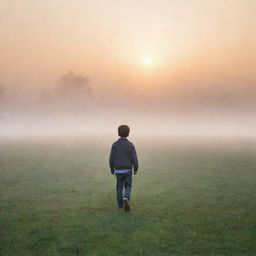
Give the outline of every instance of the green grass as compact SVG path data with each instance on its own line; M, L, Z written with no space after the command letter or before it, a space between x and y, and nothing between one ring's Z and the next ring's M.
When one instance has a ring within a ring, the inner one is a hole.
M115 177L111 175L108 166L108 156L111 140L95 139L55 140L17 140L1 141L0 146L0 256L28 255L88 255L92 256L123 255L129 256L210 255L256 255L256 222L255 218L256 206L256 142L228 140L216 140L192 142L178 142L178 140L137 140L136 144L141 166L138 175L133 177L132 210L129 214L116 208L115 195Z

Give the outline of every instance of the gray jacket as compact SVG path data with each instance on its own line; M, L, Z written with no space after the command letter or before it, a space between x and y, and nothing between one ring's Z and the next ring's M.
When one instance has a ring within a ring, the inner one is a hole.
M138 169L138 161L136 152L135 147L132 142L131 142L126 138L121 138L112 144L110 155L109 158L109 162L110 168L112 173L114 173L114 170L122 170L127 169L132 170L132 167L136 173Z

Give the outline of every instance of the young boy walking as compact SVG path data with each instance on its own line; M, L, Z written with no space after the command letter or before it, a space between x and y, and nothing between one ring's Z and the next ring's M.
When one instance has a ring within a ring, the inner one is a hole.
M129 136L130 128L126 125L122 125L118 127L118 135L121 137L117 141L112 144L109 160L110 170L111 168L111 173L116 175L117 182L116 185L116 189L117 203L119 208L124 208L125 212L130 210L130 204L129 204L132 185L132 169L136 176L138 169L138 161L136 152L135 147L132 142L131 142L126 138ZM125 187L125 192L123 197L123 187Z

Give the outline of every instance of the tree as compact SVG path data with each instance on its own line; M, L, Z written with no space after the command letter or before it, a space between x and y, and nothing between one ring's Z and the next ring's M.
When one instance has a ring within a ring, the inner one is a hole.
M70 71L66 74L65 74L58 80L57 85L57 91L61 93L60 94L66 98L73 98L80 97L84 98L84 96L91 98L92 96L92 91L90 86L89 85L89 80L87 76L85 76L78 74L73 73L75 72Z

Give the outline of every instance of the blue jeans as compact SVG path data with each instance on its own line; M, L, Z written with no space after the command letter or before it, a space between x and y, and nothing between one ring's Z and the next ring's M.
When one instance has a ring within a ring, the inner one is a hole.
M130 171L126 173L116 173L117 182L116 187L116 191L118 207L122 207L123 205L123 198L128 198L129 201L130 199L130 197L132 185L132 171ZM123 195L123 187L125 187L125 192L123 197Z

